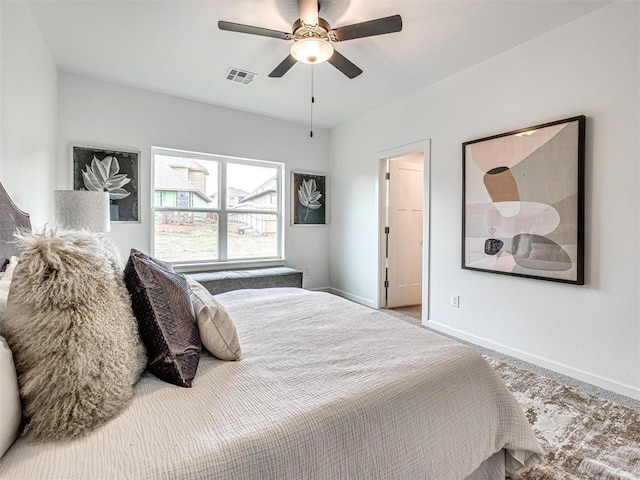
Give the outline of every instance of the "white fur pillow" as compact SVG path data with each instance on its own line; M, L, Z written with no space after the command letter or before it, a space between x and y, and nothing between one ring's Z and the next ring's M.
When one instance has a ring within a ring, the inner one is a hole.
M18 435L21 419L21 407L16 372L11 351L8 346L6 340L0 336L0 441L0 458L6 452Z
M196 281L187 278L191 298L195 313L202 344L214 356L223 360L238 360L242 354L236 329L234 324L225 308L215 300L206 288Z
M18 236L23 253L14 272L5 319L5 335L14 357L26 423L25 433L38 438L70 438L86 433L114 416L126 405L133 395L133 387L146 365L146 355L139 337L128 294L117 266L121 263L114 257L115 253L100 236L86 232L58 232L52 231Z

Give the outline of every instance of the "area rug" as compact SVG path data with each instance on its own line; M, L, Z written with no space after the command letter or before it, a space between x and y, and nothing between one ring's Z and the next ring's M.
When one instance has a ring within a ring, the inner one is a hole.
M613 402L609 400L582 392L577 389L513 366L501 361L485 356L487 360L497 371L522 407L546 453L543 461L516 479L521 480L560 480L587 479L610 480L640 480L640 411Z

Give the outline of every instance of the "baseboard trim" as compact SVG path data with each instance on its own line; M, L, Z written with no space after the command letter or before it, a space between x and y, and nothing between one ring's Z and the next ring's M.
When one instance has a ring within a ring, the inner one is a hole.
M366 299L338 289L332 287L328 287L327 291L334 294L345 298L355 302L372 308L376 308L376 303L372 300Z
M330 293L330 287L315 287L313 288L307 288L307 290L312 291L323 292Z
M431 320L423 321L424 326L446 334L516 358L535 365L561 374L631 398L636 400L640 400L640 389L627 384L612 380L596 375L541 357L488 340Z

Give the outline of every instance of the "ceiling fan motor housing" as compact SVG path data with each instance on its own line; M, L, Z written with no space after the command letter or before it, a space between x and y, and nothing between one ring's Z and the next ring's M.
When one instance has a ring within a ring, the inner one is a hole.
M306 24L299 19L294 22L292 26L292 38L295 40L299 40L303 38L313 37L314 38L321 38L326 40L330 40L329 36L329 32L331 29L330 24L325 20L321 18L318 18L318 25L310 24Z

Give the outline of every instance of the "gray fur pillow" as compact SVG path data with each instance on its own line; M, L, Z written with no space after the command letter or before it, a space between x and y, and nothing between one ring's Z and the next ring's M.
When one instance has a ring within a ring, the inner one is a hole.
M128 293L122 279L121 264L115 249L99 236L86 232L45 231L40 234L25 234L18 237L23 253L15 270L8 300L5 322L5 335L14 355L26 423L25 433L38 438L69 438L84 434L116 415L132 399L133 389L146 364L145 350L140 340Z

